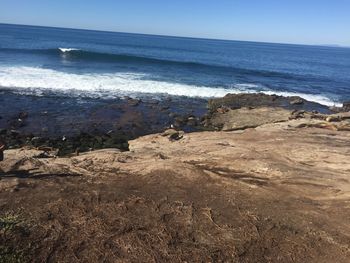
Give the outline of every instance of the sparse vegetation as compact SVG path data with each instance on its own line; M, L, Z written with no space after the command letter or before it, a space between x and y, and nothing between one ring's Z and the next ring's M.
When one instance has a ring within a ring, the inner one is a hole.
M10 243L12 242L5 242L11 238L11 236L17 227L21 227L23 222L18 214L12 212L8 212L1 216L0 217L0 263L18 263L27 262L25 258L23 250L19 250Z
M5 233L14 229L20 222L19 216L17 214L11 213L6 213L6 214L0 217L0 229L1 233Z

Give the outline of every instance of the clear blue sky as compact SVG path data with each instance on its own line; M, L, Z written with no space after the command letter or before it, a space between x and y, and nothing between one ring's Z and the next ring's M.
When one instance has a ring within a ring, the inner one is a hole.
M10 23L91 29L115 31L196 37L242 40L289 43L322 44L336 44L350 46L350 0L51 0L0 0L0 23Z

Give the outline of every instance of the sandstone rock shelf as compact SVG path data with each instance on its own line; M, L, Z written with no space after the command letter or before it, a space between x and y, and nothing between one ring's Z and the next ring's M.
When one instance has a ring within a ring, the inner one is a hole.
M350 254L350 161L350 139L348 114L325 115L305 112L289 112L280 109L263 107L249 110L269 118L275 113L283 119L276 121L259 122L255 128L244 128L234 131L215 131L188 133L173 131L145 136L128 142L130 151L124 152L114 149L106 149L63 158L50 158L40 150L25 148L5 151L6 160L0 166L3 172L0 182L0 206L2 227L10 217L14 224L10 231L0 233L0 242L13 256L24 255L31 260L48 261L72 262L77 260L87 262L96 262L102 259L111 262L150 262L349 262ZM235 119L231 109L221 114L231 116L228 121Z

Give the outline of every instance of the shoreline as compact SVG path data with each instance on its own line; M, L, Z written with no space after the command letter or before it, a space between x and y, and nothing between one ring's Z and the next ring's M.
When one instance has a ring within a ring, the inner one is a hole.
M96 262L102 259L112 261L137 261L141 258L148 262L154 261L165 262L231 262L264 262L314 262L327 261L348 262L350 255L350 233L348 200L350 200L349 164L348 159L350 143L350 111L331 114L326 114L268 106L241 107L237 102L250 101L245 95L229 96L209 102L209 111L200 123L213 131L186 133L180 130L171 129L129 140L129 150L107 149L57 157L54 150L29 147L5 151L5 161L0 163L0 258L25 261L78 261ZM279 98L264 97L259 100L263 104L272 100L278 104ZM258 101L255 95L249 97L254 104ZM7 230L2 233L3 225Z
M128 97L108 100L67 98L24 96L9 93L2 95L7 99L1 103L2 107L0 119L0 133L9 148L19 148L25 146L57 148L60 156L77 152L82 152L106 148L118 148L122 150L128 150L128 141L146 135L161 132L171 127L188 132L218 129L214 127L208 127L206 119L221 106L226 108L235 109L243 107L279 107L289 110L316 111L322 113L330 113L335 110L340 110L305 100L299 97L286 97L274 95L267 95L260 93L244 94L229 94L223 98L217 98L208 100L197 98L173 97L165 97L160 100L149 98L139 99Z

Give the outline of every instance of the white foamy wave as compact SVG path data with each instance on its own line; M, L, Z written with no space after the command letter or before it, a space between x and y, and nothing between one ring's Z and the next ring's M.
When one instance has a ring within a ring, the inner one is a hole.
M76 51L80 49L72 48L58 48L62 53L66 53L72 51Z
M213 97L222 97L229 93L237 94L242 92L249 93L259 92L258 85L250 84L238 84L234 85L230 88L208 87L166 82L160 81L148 80L145 74L132 73L76 74L62 72L49 69L30 67L0 67L0 86L8 88L19 89L26 92L38 94L44 90L58 90L65 93L74 93L85 96L104 97L114 97L137 94L165 94L177 96L198 97L202 97L206 98ZM286 92L262 91L266 94L273 94L287 96L299 96L311 101L317 102L329 106L341 106L341 104L337 103L323 96L319 95L299 94Z

